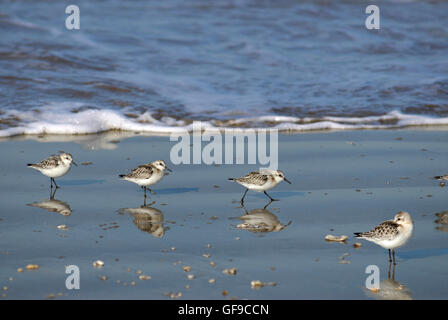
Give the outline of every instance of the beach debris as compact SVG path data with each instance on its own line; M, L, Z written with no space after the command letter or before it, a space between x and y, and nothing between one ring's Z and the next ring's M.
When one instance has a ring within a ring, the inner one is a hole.
M93 164L93 162L89 161L85 161L87 162L81 162L81 165L86 166Z
M238 240L242 239L239 237L235 237L234 239L238 241Z
M445 187L446 183L444 182L440 182L440 187Z
M211 267L215 267L215 265L216 265L214 261L212 261L209 263Z
M141 280L150 280L151 278L151 276L145 275L140 275L139 278Z
M234 266L234 268L226 269L223 270L223 273L229 275L235 275L237 274L237 270Z
M192 268L190 267L192 266L184 266L183 269L185 272L190 272Z
M203 254L203 257L208 258L212 257L211 256L211 255L212 254L207 253Z
M7 291L8 289L8 287L7 286L3 286L2 289L3 291Z
M265 286L276 286L276 283L274 282L268 282L264 283L258 280L253 280L255 281L251 281L251 285L252 289L259 289Z
M373 287L371 288L367 288L368 290L374 293L377 293L381 290L378 288Z
M191 280L195 279L195 275L193 274L188 274L187 277L190 281Z
M345 242L348 238L348 236L344 235L338 236L330 235L326 235L325 238L326 241L331 242L341 242L345 243Z
M208 281L210 284L214 284L215 283L215 279L213 278L209 279Z
M66 225L64 224L60 225L58 225L57 228L61 230L67 230L68 229Z
M35 270L39 269L39 266L36 264L28 264L25 268L28 270Z
M106 275L105 277L104 275L99 278L104 281L108 279Z
M362 245L361 243L357 242L353 244L353 247L356 249L360 248Z
M227 296L228 295L228 291L227 290L223 290L222 293L223 296Z
M131 286L135 286L136 284L135 280L134 282L133 280L131 283Z
M97 260L93 262L93 266L96 268L102 268L104 266L104 262L100 260Z
M255 289L256 288L260 288L264 286L262 282L258 280L253 280L255 281L251 281L251 287Z
M186 289L190 289L190 285L188 283L185 287Z
M137 274L139 275L143 273L142 270L137 270L136 273Z
M213 246L211 244L207 244L206 246L207 248L211 248Z
M182 293L180 292L176 293L170 293L169 296L171 299L176 299L182 297Z
M171 247L170 249L171 251L175 251L177 249L175 247Z
M17 272L21 273L25 270L23 268L19 268L18 267Z
M55 294L51 293L46 297L49 299L54 299L55 298Z

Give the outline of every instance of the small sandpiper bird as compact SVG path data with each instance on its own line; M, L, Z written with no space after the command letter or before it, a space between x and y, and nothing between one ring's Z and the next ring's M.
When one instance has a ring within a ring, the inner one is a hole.
M258 171L254 171L242 177L238 178L229 178L230 181L235 181L246 188L246 189L241 200L242 205L244 203L244 199L248 190L252 190L258 192L262 192L272 201L277 201L277 199L273 199L266 191L274 187L283 180L291 184L291 182L287 179L282 171L278 170L271 170L266 169Z
M124 174L118 176L124 180L126 180L135 183L144 189L145 193L145 200L146 198L146 191L148 188L151 193L155 193L147 187L153 185L162 179L165 174L164 170L172 172L166 165L163 160L158 160L151 163L144 164L139 166L135 168L128 174L124 175Z
M365 239L383 247L389 251L389 262L392 262L391 251L392 250L394 265L395 263L395 249L405 245L412 235L414 223L408 212L401 211L395 215L394 220L388 220L383 222L370 231L358 233L354 233L357 238Z
M73 160L71 154L60 151L62 152L58 155L53 155L45 159L38 163L34 164L28 164L27 166L31 168L35 169L39 171L50 178L51 189L54 183L55 187L59 188L54 179L65 175L70 169L72 162L76 167L77 165Z
M448 174L446 174L442 176L435 176L434 179L439 180L441 180L448 181Z

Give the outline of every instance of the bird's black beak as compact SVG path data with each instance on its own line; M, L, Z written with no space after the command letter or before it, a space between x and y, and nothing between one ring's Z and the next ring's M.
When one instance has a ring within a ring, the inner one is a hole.
M78 167L78 166L72 159L72 164L73 164Z
M167 171L172 172L172 170L165 166L165 168Z
M284 179L287 183L292 184L285 176Z

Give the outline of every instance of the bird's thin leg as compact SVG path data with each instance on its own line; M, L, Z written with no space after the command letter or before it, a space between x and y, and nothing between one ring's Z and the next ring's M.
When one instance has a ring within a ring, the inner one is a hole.
M59 187L58 185L57 185L55 180L53 179L55 178L51 178L57 190Z
M244 205L244 204L242 201L241 206L245 212L245 215L248 215L250 213L248 211Z
M50 200L53 200L57 190L55 187L54 191L50 190Z
M146 191L146 186L143 186L144 192L144 197L146 203L146 196L147 198Z
M270 200L265 206L263 209L266 210L266 208L274 201Z
M395 251L393 248L392 252L393 258L393 263L395 267L396 264L395 255Z
M396 264L394 264L393 269L392 276L392 280L395 280L395 272Z
M391 262L389 262L388 273L388 279L392 278L391 277Z
M245 191L242 198L241 199L241 203L243 206L244 202L244 199L249 189L245 189L247 190Z
M50 178L50 190L52 193L53 184L53 180L54 179Z
M391 251L392 250L388 249L389 255L389 263L393 262L392 261L391 255Z
M278 201L278 199L275 199L270 196L265 190L264 193L271 201Z

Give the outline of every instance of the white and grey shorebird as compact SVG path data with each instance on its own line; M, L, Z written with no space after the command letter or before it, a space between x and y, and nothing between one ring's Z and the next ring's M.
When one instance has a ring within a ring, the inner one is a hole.
M144 189L146 199L146 191L148 188L151 193L155 193L148 187L157 183L163 178L165 174L164 170L172 172L166 165L163 160L158 160L151 163L144 164L139 166L135 168L128 174L122 174L118 176L124 180L129 181L135 183Z
M72 164L77 165L73 160L72 155L69 153L62 152L58 155L53 155L45 159L40 162L33 164L29 164L26 166L37 170L48 177L50 177L50 183L52 189L54 183L55 187L59 188L54 179L65 175L70 169Z
M370 241L388 250L389 254L389 262L392 262L391 251L392 249L393 261L395 265L395 249L396 249L406 244L412 235L414 225L411 216L408 212L400 211L395 216L393 220L388 220L381 223L370 231L366 232L354 233L356 237Z
M246 189L241 200L242 205L244 203L244 199L249 189L258 192L262 192L272 201L277 201L277 199L273 199L266 191L276 186L280 182L284 180L290 184L292 183L287 179L282 171L278 170L274 170L262 169L264 170L254 171L242 177L238 178L229 178L230 181L234 181L245 187Z

